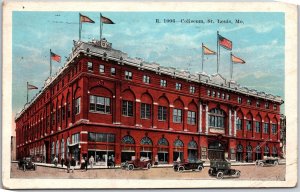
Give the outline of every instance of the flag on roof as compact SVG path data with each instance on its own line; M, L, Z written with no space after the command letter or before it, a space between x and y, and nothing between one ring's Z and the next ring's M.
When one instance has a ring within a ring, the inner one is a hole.
M102 16L102 13L101 15L101 22L105 24L115 24L112 20L106 17Z
M35 86L30 84L27 84L27 89L30 90L37 89L39 88Z
M203 54L206 55L215 55L216 53L216 52L211 50L205 46L203 44L202 48L203 50Z
M231 59L233 63L236 63L245 64L246 62L240 58L235 56L231 54Z
M229 49L227 50L232 50L232 42L226 38L222 37L224 36L218 35L218 39L219 45L220 45L224 48Z
M52 52L50 52L51 57L51 61L52 60L59 62L61 61L61 56L58 55Z
M95 23L93 20L88 17L84 15L80 14L80 22L86 22L91 23Z

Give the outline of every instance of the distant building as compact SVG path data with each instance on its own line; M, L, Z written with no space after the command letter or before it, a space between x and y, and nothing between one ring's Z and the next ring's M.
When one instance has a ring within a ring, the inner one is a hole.
M281 153L280 142L280 106L283 102L282 98L244 87L233 81L228 81L219 74L208 75L204 73L198 74L193 74L187 71L180 71L153 63L146 62L141 59L128 57L126 53L111 48L111 44L106 41L74 42L74 48L65 65L55 76L48 79L39 94L16 116L17 154L18 158L29 155L41 158L48 163L56 156L60 159L65 158L70 154L79 160L84 156L94 156L97 164L105 163L109 157L117 164L130 159L139 157L158 158L159 163L172 163L178 159L185 160L227 158L233 161L250 162L265 156L277 156Z
M15 161L16 159L16 137L15 136L11 136L11 161Z

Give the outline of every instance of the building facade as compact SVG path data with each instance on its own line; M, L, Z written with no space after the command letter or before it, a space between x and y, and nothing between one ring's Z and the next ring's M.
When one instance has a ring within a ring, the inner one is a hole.
M159 163L172 163L178 159L185 160L227 158L233 161L250 162L265 156L277 156L281 154L280 147L280 106L284 101L279 97L243 87L235 82L224 79L220 74L208 75L204 73L195 74L146 62L138 58L130 58L127 54L112 48L110 43L103 39L102 41L82 42L74 42L74 47L64 67L53 77L47 79L44 86L32 101L16 116L17 158L30 155L41 161L50 163L54 156L66 159L70 154L78 160L85 156L94 156L97 164L103 164L110 158L117 164L133 158L147 157Z

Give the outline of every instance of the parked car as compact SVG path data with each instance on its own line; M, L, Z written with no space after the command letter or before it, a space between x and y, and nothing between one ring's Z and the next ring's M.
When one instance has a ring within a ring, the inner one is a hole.
M202 171L204 168L204 161L198 160L199 161L183 162L174 162L173 167L174 171L177 171L182 172L186 170L190 170L195 171L195 170Z
M221 160L222 159L218 160L211 160L210 163L210 169L208 170L208 174L211 176L216 176L218 180L219 179L223 179L224 176L236 177L240 177L241 171L235 169L231 169L231 163L226 160Z
M279 164L279 160L278 158L268 157L264 157L264 159L262 160L256 160L255 164L258 166L277 166Z
M27 157L22 159L18 162L18 168L24 171L29 170L33 170L35 171L37 167L36 164L35 165L32 161L32 158L31 157Z
M138 168L139 169L150 169L152 165L151 160L147 158L140 158L142 159L136 158L135 160L127 161L121 165L122 167L127 169L128 170L133 170Z

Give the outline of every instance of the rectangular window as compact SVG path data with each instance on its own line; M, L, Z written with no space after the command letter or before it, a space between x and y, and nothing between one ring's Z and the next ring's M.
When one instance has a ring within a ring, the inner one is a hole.
M209 90L207 90L207 96L210 96L211 95L211 91Z
M181 86L183 86L179 83L176 83L176 88L175 86L176 90L181 90Z
M161 88L162 87L166 87L167 85L167 81L166 80L162 80L161 78L160 83Z
M75 102L75 114L79 114L80 112L80 102L81 98L80 97L76 99Z
M264 123L264 133L269 133L269 123Z
M196 123L196 112L192 111L188 111L188 115L187 120L188 122L187 123L191 125L195 125Z
M240 105L242 102L242 98L240 97L238 97L237 100Z
M116 75L116 69L115 68L111 68L111 75Z
M249 99L247 99L247 104L250 105L251 105L251 100Z
M150 77L146 75L144 75L143 78L143 82L149 84L150 82Z
M259 133L261 132L261 123L260 122L256 122L256 132Z
M128 80L132 80L132 72L128 71L125 71L125 79Z
M150 119L151 117L151 106L150 104L142 103L141 104L141 118L144 119Z
M104 73L105 71L105 66L101 64L99 66L99 73Z
M173 122L176 123L181 123L182 121L182 110L180 109L173 109Z
M93 63L92 62L88 62L88 71L93 71Z
M105 133L97 133L89 132L88 135L88 141L97 142L103 142L114 143L115 141L115 134Z
M246 120L246 127L247 131L251 131L252 129L252 122L250 120Z
M272 134L276 134L277 132L277 124L272 124Z
M225 99L225 95L226 94L222 93L222 99Z
M237 118L236 122L236 126L237 130L242 130L242 119L238 118Z
M230 95L228 93L226 96L227 101L228 100L230 100Z
M90 111L98 112L108 114L110 114L111 111L110 98L105 97L93 96L91 94L90 99Z
M260 101L256 101L256 107L260 107Z
M268 109L269 109L269 103L267 101L265 104L265 108Z
M273 106L273 110L277 110L277 105L275 103Z
M217 97L220 98L220 92L217 92Z
M212 91L212 97L215 97L216 95L215 91Z
M123 100L122 105L122 115L127 116L133 116L133 101L127 101Z
M195 93L195 87L194 86L190 86L190 93L193 94Z
M167 107L162 106L158 106L158 120L161 121L166 121L167 117Z

